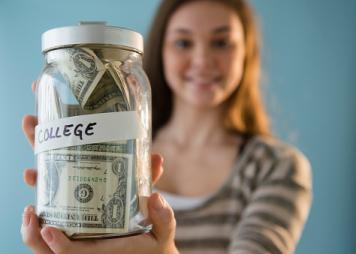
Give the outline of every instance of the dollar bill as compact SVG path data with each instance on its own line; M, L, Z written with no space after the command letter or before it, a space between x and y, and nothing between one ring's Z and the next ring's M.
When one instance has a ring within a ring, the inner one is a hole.
M69 85L74 95L82 107L85 108L86 105L89 98L92 94L105 72L105 67L98 57L93 53L93 51L87 48L82 48L74 47L72 48L66 48L54 50L47 53L47 60L50 64L54 64Z
M130 98L127 84L120 70L121 61L117 61L110 63L103 64L93 51L87 48L75 48L69 48L59 49L49 52L47 56L47 61L55 66L69 85L70 89L77 100L82 112L86 114L115 111L123 111L131 109L130 102Z
M125 101L126 105L128 105L129 111L131 108L131 106L129 89L126 82L123 74L120 69L120 67L122 64L122 62L118 61L114 61L109 63L108 63L105 65L108 70L115 81L115 82L119 89Z
M88 114L88 112L82 109L83 108L79 105L73 104L67 104L63 105L63 116L65 117L69 117L81 115Z
M120 90L117 84L114 79L111 75L109 71L106 71L102 77L99 83L90 96L88 96L88 99L83 109L94 113L107 112L113 112L126 111L130 109L123 94Z
M79 103L78 105L72 104L67 104L62 107L64 116L68 117L73 116L87 114L99 113L108 112L115 112L126 111L130 109L130 106L126 103L128 103L122 92L119 88L122 85L118 85L114 79L111 75L109 71L106 71L102 77L96 88L88 99L86 104L83 108Z
M76 233L127 233L129 220L132 184L132 155L121 153L70 151L67 149L62 149L40 154L38 160L42 163L39 163L37 212L41 220L44 225L49 225L63 229L69 235Z

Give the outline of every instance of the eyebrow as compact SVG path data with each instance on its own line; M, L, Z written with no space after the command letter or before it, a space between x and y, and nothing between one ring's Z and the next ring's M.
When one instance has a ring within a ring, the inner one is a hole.
M231 30L229 26L225 25L224 26L218 27L213 30L214 35L215 34L220 33L227 32Z
M217 34L226 32L230 31L230 27L226 25L222 26L221 26L214 29L212 31L213 34ZM191 32L190 30L183 28L177 28L172 31L173 32L175 32L185 34L190 34Z

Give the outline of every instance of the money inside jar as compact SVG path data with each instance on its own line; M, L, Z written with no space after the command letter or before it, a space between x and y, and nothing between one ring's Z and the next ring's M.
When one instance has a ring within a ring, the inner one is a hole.
M37 108L38 122L35 133L35 151L37 158L38 178L36 211L42 224L57 227L73 238L99 238L134 234L147 231L152 227L147 220L146 201L151 191L150 165L151 123L151 100L149 83L141 67L142 47L142 37L135 32L125 29L107 26L101 23L85 23L78 26L53 29L43 35L43 50L45 54L46 65L39 79L37 87ZM106 37L96 36L105 33Z

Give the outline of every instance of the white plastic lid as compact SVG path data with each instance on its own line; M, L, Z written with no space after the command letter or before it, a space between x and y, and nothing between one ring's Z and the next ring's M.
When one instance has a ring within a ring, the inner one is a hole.
M79 44L102 44L129 47L143 54L143 39L142 35L135 31L124 28L111 26L107 26L105 22L81 22L76 26L72 26L50 29L42 34L42 52L46 52L52 49Z

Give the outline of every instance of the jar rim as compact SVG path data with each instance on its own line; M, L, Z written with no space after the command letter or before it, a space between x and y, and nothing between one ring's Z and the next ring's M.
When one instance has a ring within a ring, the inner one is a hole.
M139 52L139 53L143 53L143 36L137 32L127 28L114 26L109 26L104 22L80 22L79 25L54 28L47 31L42 34L42 52L44 53L50 50L57 48L82 44L100 44L127 47Z

